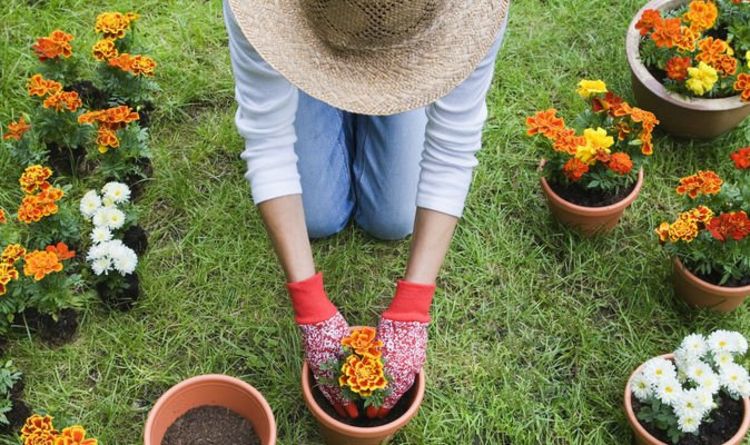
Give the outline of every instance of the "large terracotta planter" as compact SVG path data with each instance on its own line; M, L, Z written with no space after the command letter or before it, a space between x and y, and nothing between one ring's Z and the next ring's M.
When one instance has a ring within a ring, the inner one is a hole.
M688 3L689 0L651 0L638 12L629 27L626 40L627 56L631 71L633 93L639 106L654 113L661 122L659 127L677 136L692 138L708 139L716 137L738 126L750 113L750 104L742 102L739 96L717 99L690 98L668 91L648 70L641 60L639 50L641 36L635 26L646 9L670 10Z
M708 308L720 312L729 312L739 307L750 294L750 285L739 287L728 287L715 285L707 282L699 278L689 271L679 259L675 257L673 260L673 285L675 294L687 303L695 307Z
M417 414L425 393L425 375L423 371L418 374L415 381L413 395L409 407L404 414L392 422L381 426L368 428L351 426L337 420L320 407L313 395L312 389L315 381L305 361L302 370L301 381L304 401L315 418L319 425L322 437L327 445L384 445Z
M274 417L270 407L260 392L242 380L223 375L204 375L188 379L174 386L161 396L150 412L147 421L144 433L144 445L160 445L167 430L177 419L191 409L203 406L221 406L229 409L246 418L252 425L263 445L274 445L276 441L276 426Z
M631 383L634 377L642 369L643 365L642 363L631 375L625 387L624 396L624 409L630 426L634 436L634 443L637 445L670 445L655 438L642 426L634 413L631 400L632 396ZM723 445L741 445L750 428L750 402L747 397L743 399L744 409L743 420L738 431L730 440L726 441ZM674 358L673 354L665 354L660 357L670 360Z
M626 208L630 206L637 197L642 187L644 179L644 172L640 170L635 187L629 195L619 202L603 207L587 207L574 204L562 198L554 192L544 177L541 178L541 185L548 202L551 213L562 223L578 230L588 236L604 233L614 228L618 223Z

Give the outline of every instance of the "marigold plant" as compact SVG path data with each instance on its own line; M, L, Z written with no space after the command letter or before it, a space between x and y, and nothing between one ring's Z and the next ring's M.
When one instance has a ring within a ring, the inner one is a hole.
M741 284L750 279L750 193L750 163L746 163L750 148L735 150L730 156L734 162L736 181L725 181L714 171L703 171L681 178L675 192L684 198L684 205L682 210L673 222L662 222L655 231L660 241L670 254L678 257L688 269L705 279L716 284Z
M640 52L645 65L668 89L688 96L713 98L739 95L742 100L750 102L750 2L731 0L693 0L683 7L668 11L646 10L635 25L642 37Z
M64 428L59 432L53 425L53 417L46 415L41 415L35 414L27 419L21 431L20 439L24 445L98 445L98 440L94 438L87 438L87 431L80 425L74 425Z
M543 156L545 160L544 175L550 183L565 185L577 184L585 188L613 192L632 185L637 179L638 172L648 157L654 153L653 132L659 122L652 113L631 106L620 97L608 90L606 84L600 80L581 80L577 92L589 104L589 108L579 115L573 128L567 126L565 121L554 108L540 111L526 119L527 136L543 136L545 150Z

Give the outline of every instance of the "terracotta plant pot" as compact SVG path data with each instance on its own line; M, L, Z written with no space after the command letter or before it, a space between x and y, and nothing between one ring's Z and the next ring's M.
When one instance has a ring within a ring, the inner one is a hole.
M144 433L144 445L160 445L167 430L177 419L191 409L203 406L219 406L227 408L246 418L252 425L263 445L274 445L276 441L276 426L275 419L270 407L260 392L242 380L223 375L204 375L188 379L174 386L161 396L149 413Z
M707 282L699 278L689 271L679 259L675 257L673 260L673 285L676 296L692 306L711 309L720 312L730 312L739 307L750 294L750 285L739 287L728 287L715 285Z
M406 412L394 421L384 425L375 427L356 427L343 423L331 416L318 404L313 395L313 386L316 382L305 361L302 370L301 381L304 401L320 426L320 431L325 443L329 445L384 445L415 416L423 400L425 389L425 375L424 370L417 375L414 385L412 400Z
M629 195L619 202L603 207L587 207L574 204L562 198L554 192L544 177L540 178L542 189L547 199L550 210L555 217L562 223L578 230L588 236L604 233L611 230L616 226L625 210L637 197L642 187L644 179L644 172L640 170L635 187Z
M631 387L631 383L634 377L644 365L642 363L631 375L625 387L624 396L624 408L628 422L634 435L634 443L637 445L670 445L655 438L642 426L634 413L631 400L632 394ZM750 402L747 397L743 399L744 411L743 419L739 429L736 434L722 445L741 445L750 428ZM673 359L673 354L665 354L660 357L669 360Z
M688 3L689 0L651 0L638 12L631 23L627 33L626 44L627 56L631 71L632 85L634 95L639 106L654 113L661 122L659 127L677 136L704 139L714 138L736 127L750 114L750 104L742 102L739 96L717 99L692 98L668 91L648 70L641 60L639 50L641 36L635 26L646 9L655 9L664 11L674 9Z

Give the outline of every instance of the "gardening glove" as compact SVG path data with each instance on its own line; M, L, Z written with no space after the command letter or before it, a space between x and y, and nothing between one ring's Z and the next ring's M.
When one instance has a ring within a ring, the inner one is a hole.
M382 315L378 325L378 337L383 343L383 356L386 374L391 380L389 384L392 392L386 398L382 407L369 407L367 411L368 417L385 417L406 392L412 387L416 376L421 370L426 358L427 330L430 319L429 310L435 291L435 285L421 284L400 280L397 284L395 295L389 307Z
M319 383L326 380L335 381L335 377L330 370L324 370L326 364L333 360L338 360L342 350L341 339L349 334L349 325L328 298L324 290L322 273L319 273L303 281L286 284L295 314L295 320L302 332L305 355L306 360L319 386L320 391L332 405L338 414L343 417L358 418L358 410L356 405L345 400L339 386Z

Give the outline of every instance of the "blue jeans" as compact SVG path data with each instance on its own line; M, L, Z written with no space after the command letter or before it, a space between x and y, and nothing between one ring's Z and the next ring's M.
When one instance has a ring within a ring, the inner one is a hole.
M303 193L302 197L309 236L313 238L327 237L340 232L352 218L367 233L381 240L395 240L404 238L412 232L416 207L416 197L427 117L424 108L389 116L365 116L339 110L300 91L295 124L297 139L295 146Z

